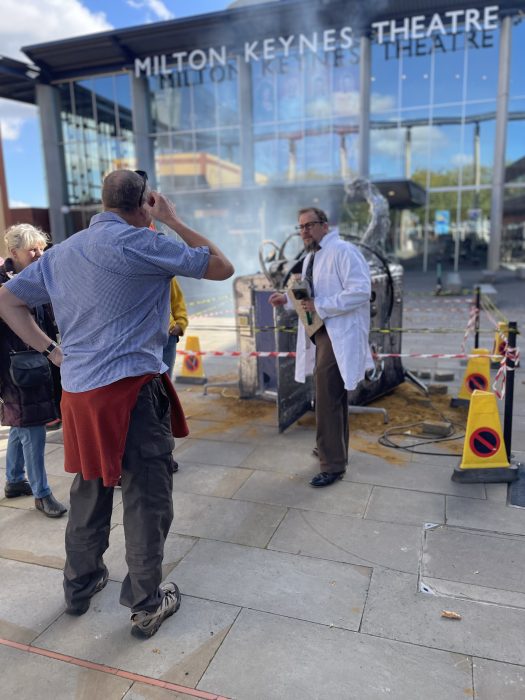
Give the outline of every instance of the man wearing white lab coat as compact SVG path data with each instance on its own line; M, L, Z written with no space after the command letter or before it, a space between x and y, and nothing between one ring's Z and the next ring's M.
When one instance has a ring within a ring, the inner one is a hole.
M315 487L327 486L342 478L345 472L348 458L348 391L353 390L364 377L367 369L374 368L368 342L370 315L371 282L368 264L356 246L340 239L337 230L330 231L326 214L316 207L299 210L299 231L308 254L303 262L302 277L311 283L311 298L301 301L303 309L310 312L315 311L325 324L310 341L301 323L298 330L295 380L303 383L307 374L314 372L316 393L317 449L322 470L309 483ZM288 300L285 294L273 293L268 301L274 306L285 304Z

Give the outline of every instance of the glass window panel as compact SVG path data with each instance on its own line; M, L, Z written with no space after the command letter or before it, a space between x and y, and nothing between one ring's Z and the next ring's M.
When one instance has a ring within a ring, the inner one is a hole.
M187 70L182 73L173 73L168 76L153 76L148 79L151 106L152 128L154 132L159 133L176 129L186 129L191 128L193 107L191 89L190 84L183 79L187 74Z
M115 100L114 79L112 75L108 77L96 78L93 82L93 88L96 106L96 119L99 131L106 130L113 136L117 135L117 117L115 107Z
M237 65L234 61L230 61L227 66L216 66L212 69L210 74L215 80L218 105L218 123L222 126L229 126L238 125L240 122L238 98L238 70Z
M466 65L464 46L465 44L465 35L459 32L454 39L453 34L438 40L443 43L438 43L434 51L434 70L433 91L435 104L455 103L463 101L463 89L465 77ZM446 48L450 42L455 42L458 50L451 50ZM441 45L445 46L445 50L441 49Z
M399 107L399 80L400 68L399 61L394 58L390 58L391 45L387 43L380 45L373 43L372 48L371 73L371 114L373 115L386 112L390 112Z
M331 117L332 113L332 92L331 81L332 75L329 67L322 65L316 65L313 72L308 72L308 79L306 83L306 115L308 118L321 119L326 119Z
M277 155L278 169L278 179L283 182L292 182L303 179L305 170L304 161L304 140L301 132L298 130L287 132L279 132L278 139Z
M253 62L250 64L252 91L252 100L253 120L255 124L273 122L276 118L277 92L277 82L276 73L268 71L265 63L261 62Z
M497 94L498 78L499 44L499 31L488 31L486 32L477 32L473 41L481 48L476 48L472 45L468 45L468 77L466 83L466 101L490 99L494 100Z
M434 110L431 124L428 127L426 135L430 152L430 160L431 172L430 183L432 187L442 187L457 186L459 179L459 169L464 159L462 152L463 125L462 108L459 106L444 107Z
M305 173L306 179L317 179L321 180L330 178L333 174L334 168L333 158L334 148L334 143L331 124L329 121L308 124L305 129Z
M203 128L216 126L218 119L217 107L218 99L218 92L216 83L210 81L210 71L206 69L202 71L200 76L201 82L193 86L194 111L194 120L196 128ZM190 72L195 75L200 74L196 71Z
M506 262L521 263L525 262L525 180L522 187L506 187L505 190L502 233L502 261Z
M277 105L278 119L284 122L300 121L303 117L304 113L304 95L303 74L300 70L300 66L298 62L291 63L288 72L277 77L277 86L278 100Z
M204 182L203 177L199 178L202 174L201 159L201 154L195 152L194 136L190 133L183 133L179 134L163 134L156 137L154 144L156 167L156 179L160 190L166 194L173 193L181 189L194 188L198 183L202 186Z
M525 21L522 16L518 22L516 17L513 24L511 44L510 89L510 96L513 98L520 97L525 97L525 75L523 55L523 48L525 45Z
M402 109L410 108L428 104L430 100L431 70L431 57L429 53L418 55L414 48L412 55L403 55L399 62L400 80L400 105ZM415 47L417 42L411 42L411 46Z
M506 182L525 182L525 100L511 99L509 103L509 119L507 128L506 157L507 166L506 177ZM519 166L521 160L524 164Z
M379 115L370 122L370 167L372 179L384 179L404 176L404 158L405 128L400 128L397 115L386 113Z
M278 141L274 127L268 127L260 126L254 128L254 158L255 178L256 184L266 184L278 178Z

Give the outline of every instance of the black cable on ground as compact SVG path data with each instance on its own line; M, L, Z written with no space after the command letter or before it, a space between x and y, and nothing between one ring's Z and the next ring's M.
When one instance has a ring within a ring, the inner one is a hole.
M443 414L435 405L431 403L431 407L445 423L449 424L450 432L448 436L442 437L437 437L420 435L414 436L405 431L408 429L424 425L425 421L419 421L409 424L394 426L385 430L382 435L378 438L378 443L389 448L402 450L416 454L428 455L442 457L447 457L452 456L448 454L416 450L413 448L423 445L427 445L458 440L465 438L464 427L455 423ZM392 440L390 436L415 437L417 441L407 445L400 445ZM458 429L463 432L457 436L453 434L454 429Z

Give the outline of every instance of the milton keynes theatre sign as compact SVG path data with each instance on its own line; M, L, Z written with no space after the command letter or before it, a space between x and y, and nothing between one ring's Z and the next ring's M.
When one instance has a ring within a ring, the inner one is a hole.
M445 53L462 49L466 46L470 49L493 47L493 30L497 29L499 7L495 5L480 10L473 8L409 17L399 20L388 20L372 23L371 27L374 44L383 46L386 60L403 56L420 56L435 52ZM244 63L261 62L268 72L287 73L289 58L310 54L317 57L321 51L327 60L331 55L335 66L341 65L346 53L353 65L359 61L358 46L351 26L345 26L340 29L327 29L309 34L300 34L245 42L239 54ZM135 76L172 76L184 73L188 68L194 71L210 70L211 81L220 82L226 78L231 70L236 68L227 62L233 57L227 46L176 52L134 59Z

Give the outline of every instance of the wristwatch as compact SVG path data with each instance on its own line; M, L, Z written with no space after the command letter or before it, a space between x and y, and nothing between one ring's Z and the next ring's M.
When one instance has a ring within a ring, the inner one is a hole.
M54 349L58 347L58 345L56 342L52 341L48 347L40 354L42 354L47 358L52 353Z

